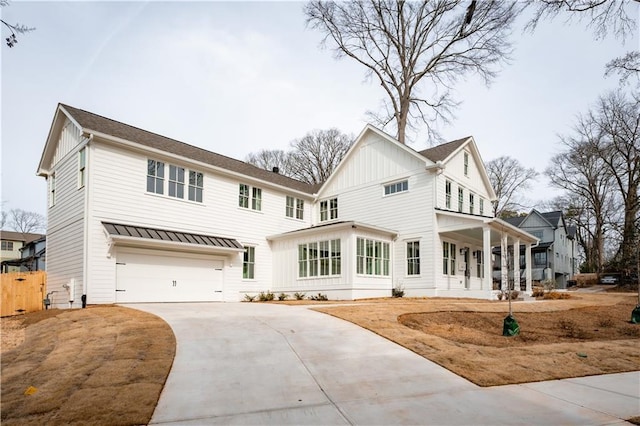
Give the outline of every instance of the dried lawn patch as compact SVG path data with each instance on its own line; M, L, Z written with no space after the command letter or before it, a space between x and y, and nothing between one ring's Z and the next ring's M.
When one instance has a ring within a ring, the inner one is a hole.
M502 337L502 321L508 312L508 302L455 299L397 299L391 303L365 303L347 306L320 307L314 309L355 323L399 344L481 386L491 386L640 370L640 354L637 349L640 338L640 325L628 324L631 312L637 301L637 296L621 294L581 294L567 300L524 302L513 302L514 316L522 329L520 335L515 337Z
M21 320L25 328L25 342L5 352L4 332L3 341L1 391L1 420L3 425L54 424L147 424L150 420L171 367L175 353L175 338L169 326L161 319L151 314L123 307L109 306L95 306L80 310L49 310L13 318L13 322ZM30 387L37 389L35 393L26 396L25 391ZM3 318L2 323L3 329L8 320Z

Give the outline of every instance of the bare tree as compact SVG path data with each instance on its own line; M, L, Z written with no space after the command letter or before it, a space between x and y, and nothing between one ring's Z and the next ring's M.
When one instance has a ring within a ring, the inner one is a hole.
M323 45L332 44L337 58L350 57L367 69L367 78L373 78L379 82L385 93L382 112L373 114L378 123L383 126L393 123L397 132L397 139L405 144L407 126L413 127L420 121L426 125L431 137L437 136L433 124L439 121L448 122L457 103L451 96L450 90L453 84L461 78L471 74L479 76L488 84L496 75L500 65L506 62L511 52L511 45L508 38L513 21L521 9L516 1L441 0L416 2L412 1L361 0L340 2L315 0L304 6L308 25L324 33Z
M0 18L0 23L9 29L10 33L9 37L5 38L6 45L10 48L14 47L18 42L16 33L23 34L30 32L35 30L35 28L26 26L18 23L14 24L10 24L4 20ZM0 7L10 6L9 0L0 0Z
M44 232L46 228L46 218L42 215L38 213L25 211L21 209L12 209L9 213L9 225L13 230L24 234L29 233L33 233Z
M523 206L519 202L520 197L524 191L530 188L531 182L537 178L538 174L533 168L526 168L516 159L506 156L502 156L495 159L488 161L485 165L490 180L497 197L497 199L493 204L494 217L503 217L503 213L509 216Z
M587 22L587 28L592 30L596 39L601 39L610 34L624 42L628 36L632 36L637 26L635 17L640 0L526 0L526 5L534 10L532 19L527 23L526 28L533 31L541 20L552 19L561 16L565 17L567 22L575 20ZM621 57L614 59L606 64L606 76L616 73L620 75L620 81L623 85L631 76L635 76L640 83L640 51L632 51Z
M250 164L268 170L273 170L277 167L278 172L286 176L292 176L292 169L290 164L291 160L291 154L282 150L261 150L255 153L251 153L246 156L245 161Z
M600 153L600 157L607 167L622 201L624 209L621 234L622 239L618 254L619 267L625 270L630 270L634 268L638 254L638 247L640 240L638 233L638 223L640 219L640 199L639 195L640 183L640 95L629 96L618 90L600 98L595 108L590 111L587 117L600 131L601 137L590 141L593 145L593 149Z
M345 134L333 128L326 130L315 130L308 133L302 138L293 140L290 144L291 150L287 152L280 150L265 150L250 154L246 158L246 162L271 171L273 167L278 167L281 174L312 184L317 184L326 181L333 172L354 142L354 136Z

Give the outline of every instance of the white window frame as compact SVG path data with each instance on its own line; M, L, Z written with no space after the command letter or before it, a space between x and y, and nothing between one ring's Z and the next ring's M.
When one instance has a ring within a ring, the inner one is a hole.
M328 199L322 200L320 203L320 221L322 222L330 220L338 219L338 197Z
M478 250L475 252L476 258L476 270L477 268L476 274L477 278L484 278L484 253L482 250Z
M255 211L261 211L262 203L262 188L252 187L246 184L240 183L239 186L239 200L238 204L240 208L251 209Z
M445 182L445 206L447 209L451 209L452 183L448 178Z
M250 189L249 185L244 184L240 183L239 186L239 201L238 203L239 207L244 208L249 208L250 190Z
M470 214L475 214L475 194L471 193L469 195L469 210Z
M243 256L243 280L255 280L255 246L245 246L245 250Z
M386 196L393 195L398 193L407 192L408 190L408 179L384 185L384 190L383 195Z
M188 196L188 200L202 203L203 201L204 173L193 170L189 170Z
M173 198L184 199L185 191L185 168L173 164L169 164L168 188L167 193L168 196Z
M0 249L3 251L14 251L14 242L12 241L1 241L1 245Z
M481 197L479 197L479 213L480 215L484 215L484 199Z
M462 187L458 187L458 212L463 212L464 204L464 188Z
M78 151L78 189L85 187L86 175L86 146Z
M286 217L288 217L303 220L304 214L304 200L290 196L286 196L286 204L285 213Z
M468 177L469 176L468 171L469 173L469 153L465 151L463 157L464 165L463 170L464 168L464 175Z
M311 278L324 278L341 276L341 239L331 239L325 240L314 241L298 244L298 279Z
M151 159L147 159L147 192L155 194L163 195L164 193L165 167L165 163L161 161ZM154 180L153 181L153 187L154 188L150 189L150 179ZM153 163L153 174L150 173L151 167Z
M390 246L389 242L362 237L357 237L356 242L356 275L390 277Z
M253 187L252 189L252 193L251 206L252 210L261 211L262 194L262 190L261 188Z
M457 248L456 244L448 241L442 241L442 257L443 261L442 268L442 275L455 276L456 274L456 262L457 258L456 253Z
M407 276L420 276L420 240L414 240L412 241L407 241L406 246L406 252L407 268L406 272Z

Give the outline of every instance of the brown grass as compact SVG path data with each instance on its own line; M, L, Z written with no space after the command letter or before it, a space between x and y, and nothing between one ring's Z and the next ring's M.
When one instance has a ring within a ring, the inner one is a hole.
M102 306L70 311L48 310L9 319L2 318L3 338L1 393L1 420L3 425L78 424L98 424L121 425L147 424L150 420L171 367L175 353L175 338L169 326L157 316L132 309L112 306ZM11 324L14 328L16 320L22 321L25 332L25 342L12 349L5 347L5 324ZM36 392L26 396L25 391L32 386Z
M628 324L631 312L637 301L637 296L622 294L574 294L573 299L513 303L514 316L520 325L521 333L515 337L502 337L502 321L508 312L508 303L463 299L387 299L385 303L372 303L366 302L351 306L328 306L315 309L355 323L395 342L431 360L481 386L490 386L640 370L640 353L637 349L640 338L640 325Z

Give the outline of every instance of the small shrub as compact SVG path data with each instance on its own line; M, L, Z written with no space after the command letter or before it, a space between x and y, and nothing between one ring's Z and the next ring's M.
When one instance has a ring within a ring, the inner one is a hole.
M399 298L403 297L405 293L401 286L396 287L392 288L392 297Z
M544 288L540 287L534 287L532 293L532 297L536 297L536 298L545 296L544 295Z
M569 298L573 297L568 293L564 293L552 291L544 293L543 299L546 300L571 299Z
M304 300L306 295L305 293L301 293L297 292L293 295L296 300Z
M286 300L289 296L289 295L284 293L280 293L278 296L278 300L281 301L282 301Z
M313 295L309 297L310 300L319 301L327 301L328 299L328 297L327 296L320 293L319 293L315 296L313 296Z
M559 322L560 328L565 332L565 336L572 338L583 339L588 337L585 331L580 328L574 321L562 319Z
M504 295L504 294L501 290L501 292L497 294L497 296L498 300L502 300L502 299Z
M268 301L273 301L275 297L275 296L272 292L268 291L266 293L264 292L260 292L258 296L259 301L263 302Z
M245 294L244 299L247 302L252 302L256 299L256 295L253 295Z

